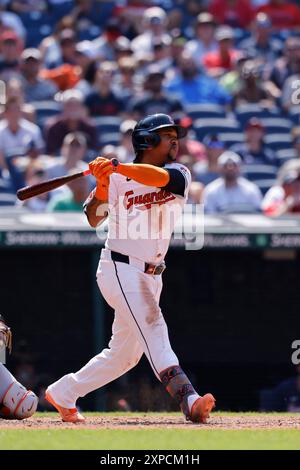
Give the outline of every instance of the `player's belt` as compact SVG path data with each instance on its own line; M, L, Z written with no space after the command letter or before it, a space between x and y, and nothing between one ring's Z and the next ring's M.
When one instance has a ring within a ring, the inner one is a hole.
M145 266L144 271L145 273L155 275L160 275L165 270L166 266L164 262L161 263L157 265L146 263L144 263ZM128 255L126 255L113 251L111 251L111 259L114 261L130 264L130 259Z

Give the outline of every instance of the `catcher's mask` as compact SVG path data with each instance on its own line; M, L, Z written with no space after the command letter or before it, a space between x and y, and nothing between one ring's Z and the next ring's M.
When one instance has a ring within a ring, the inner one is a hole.
M139 151L148 149L153 148L159 145L160 141L160 135L156 131L163 128L173 128L177 131L177 135L178 139L185 137L187 133L187 129L181 126L176 124L170 116L165 114L154 114L148 116L137 123L132 133L132 142L136 155Z

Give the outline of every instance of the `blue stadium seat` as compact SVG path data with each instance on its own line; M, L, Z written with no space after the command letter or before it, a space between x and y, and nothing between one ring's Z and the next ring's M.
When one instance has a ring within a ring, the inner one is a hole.
M223 132L218 134L218 138L223 142L227 148L229 148L233 145L237 143L243 143L245 139L243 132Z
M261 121L267 133L285 133L283 132L289 133L293 127L293 122L289 119L283 118L277 117L279 118L273 118L267 117L269 118L262 118Z
M103 146L108 145L119 145L120 141L120 133L118 132L104 132L106 133L101 133L101 135L99 135L99 145Z
M213 133L216 134L228 132L234 133L237 132L241 132L239 124L236 120L228 118L215 118L211 117L211 118L200 119L196 119L193 124L194 129L198 140L202 140L205 135Z
M266 165L255 164L251 165L243 165L242 168L242 173L245 177L251 181L254 181L270 179L275 179L277 175L277 169L276 167L271 165Z
M121 120L119 117L113 116L99 116L101 117L97 117L93 118L93 121L98 131L104 133L119 132L120 128Z
M292 148L287 148L289 149L285 149L277 150L276 155L277 159L279 162L279 166L283 165L286 162L290 160L298 157L296 150Z
M276 185L277 180L274 178L270 178L268 179L254 180L253 183L255 183L259 188L263 195L265 195L268 190L273 186Z
M276 107L268 108L264 108L257 104L248 103L250 104L244 104L240 105L235 108L235 114L236 118L240 123L243 128L244 128L246 124L251 118L255 117L260 119L264 118L280 116L280 109Z
M297 126L299 126L300 124L300 105L293 105L295 106L291 106L288 112L288 118L292 120L294 125Z
M272 150L277 151L283 149L291 149L292 147L292 139L290 134L286 133L275 133L273 134L265 135L264 140L267 146L269 146Z
M43 38L50 35L52 33L55 22L55 20L51 14L38 12L39 11L32 11L34 12L22 13L19 15L23 23L26 28L26 47L38 47Z
M43 128L48 118L55 116L61 112L62 110L62 104L52 100L47 100L45 101L41 101L31 102L35 110L37 123L41 128Z
M0 206L11 206L15 204L16 202L16 195L12 193L1 192L0 190Z
M191 104L186 106L186 111L189 116L194 120L198 118L211 117L225 118L226 117L226 113L224 107L220 105L216 104L206 104L200 103L198 104Z

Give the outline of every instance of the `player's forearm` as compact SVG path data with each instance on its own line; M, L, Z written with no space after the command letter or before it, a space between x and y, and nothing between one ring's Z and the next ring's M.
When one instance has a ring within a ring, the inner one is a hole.
M106 201L102 201L98 199L94 196L86 205L84 210L90 225L95 228L99 225L107 218L108 214L108 202Z
M125 176L142 184L150 186L159 187L163 187L169 183L170 177L168 171L162 168L151 165L145 164L119 164L117 172Z

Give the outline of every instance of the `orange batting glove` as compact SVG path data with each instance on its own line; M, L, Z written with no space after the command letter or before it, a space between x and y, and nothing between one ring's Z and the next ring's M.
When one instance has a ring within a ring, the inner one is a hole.
M112 172L113 172L113 168L111 164L111 160L103 157L97 157L96 159L89 163L89 168L92 174L96 179L97 183L95 195L96 198L103 201L108 201L109 177Z

